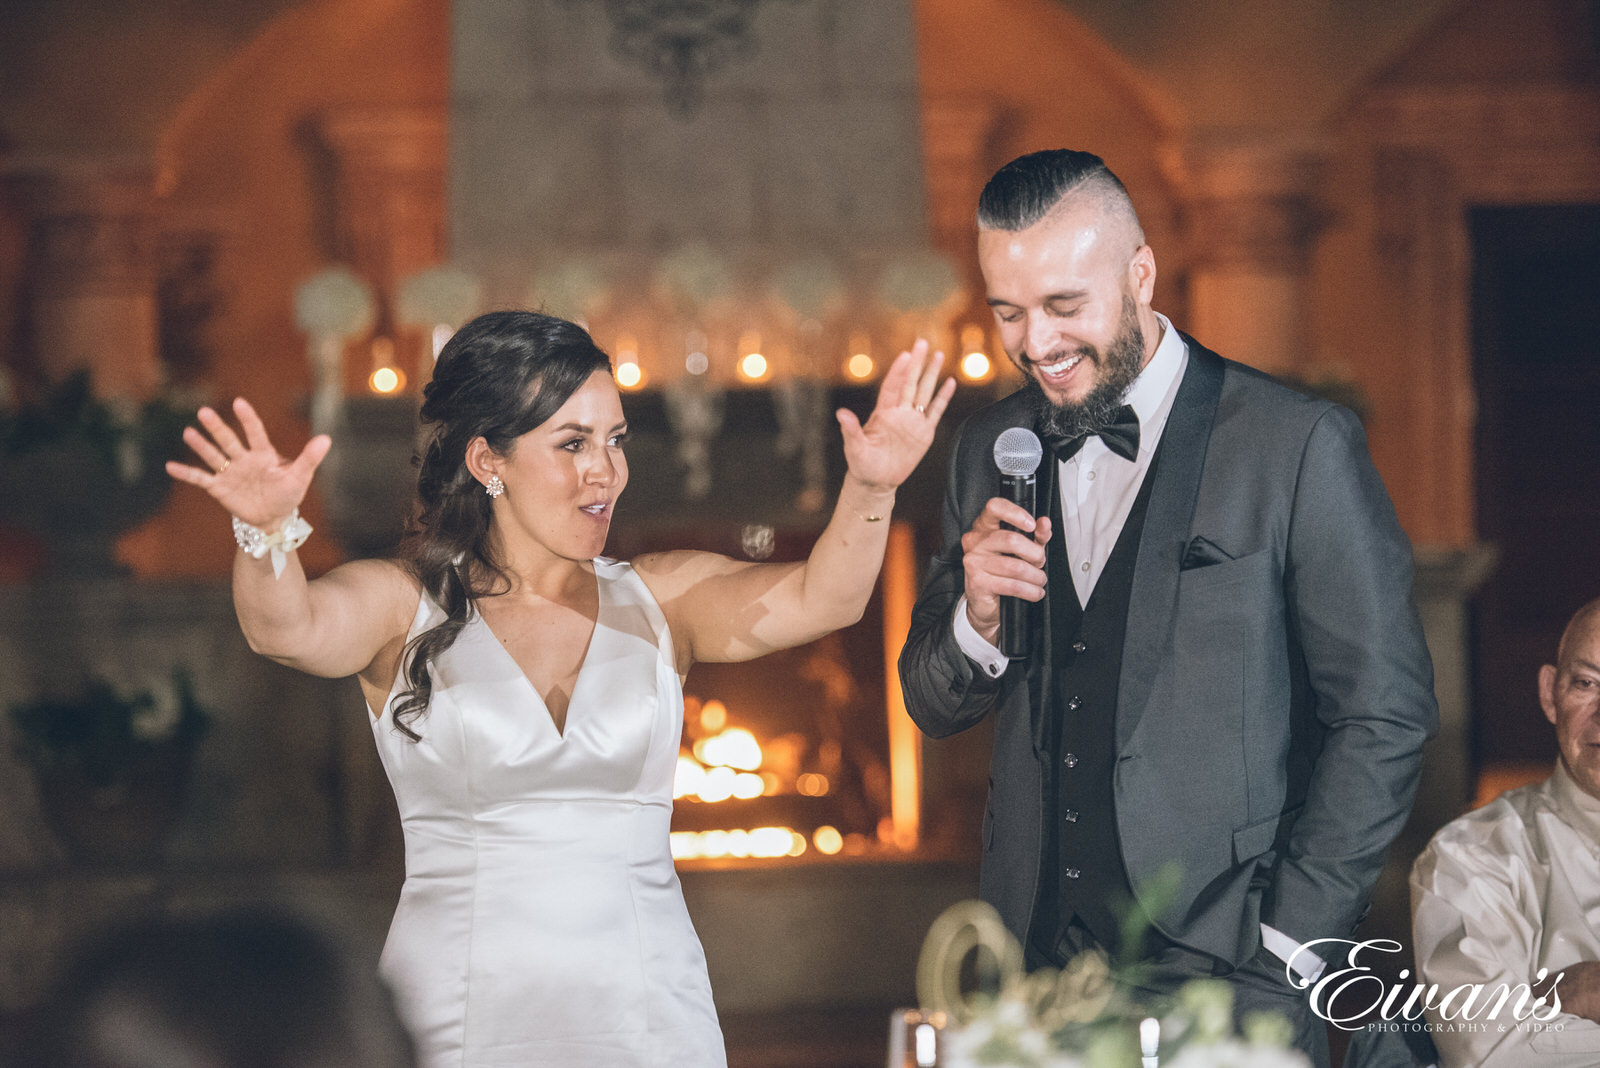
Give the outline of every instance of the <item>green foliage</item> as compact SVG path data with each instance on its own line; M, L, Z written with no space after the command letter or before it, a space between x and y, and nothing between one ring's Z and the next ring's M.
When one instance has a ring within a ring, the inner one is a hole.
M1087 1043L1083 1055L1087 1068L1137 1068L1140 1064L1140 1051L1135 1031L1125 1025L1098 1028Z
M1286 1047L1292 1044L1294 1037L1294 1028L1287 1018L1280 1013L1263 1011L1252 1011L1245 1014L1241 1022L1240 1031L1246 1042L1252 1045Z
M69 698L45 698L13 706L8 710L16 736L16 751L21 758L42 771L70 768L80 770L94 787L108 787L118 782L130 768L161 748L194 744L207 730L211 717L195 697L187 670L175 669L170 686L124 695L102 677L87 678L79 693Z
M10 409L0 406L0 458L21 459L53 449L73 448L125 483L135 482L157 463L175 454L181 441L181 432L191 415L190 409L159 397L141 405L102 400L93 395L89 373L85 369L48 387L35 401Z
M1193 1038L1203 1042L1218 1042L1233 1034L1233 991L1231 985L1223 980L1202 978L1186 982L1177 992L1175 1011L1191 1022Z
M1182 866L1173 860L1165 864L1147 881L1141 899L1142 903L1125 898L1113 910L1120 913L1120 952L1112 964L1120 976L1129 981L1137 978L1135 973L1144 954L1143 949L1145 938L1153 926L1152 916L1161 914L1176 898L1182 883Z

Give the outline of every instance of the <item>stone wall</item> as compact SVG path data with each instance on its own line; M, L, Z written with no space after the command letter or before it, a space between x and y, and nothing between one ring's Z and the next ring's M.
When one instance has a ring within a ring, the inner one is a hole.
M669 82L612 50L618 34L604 4L591 0L512 5L494 0L460 0L454 5L450 119L450 245L454 259L490 280L491 302L524 300L532 265L554 250L650 252L695 238L738 252L760 247L841 251L860 245L921 245L926 233L917 76L910 0L771 0L753 5L743 43L725 39L707 48L721 63L696 84L699 102L685 115L668 102Z

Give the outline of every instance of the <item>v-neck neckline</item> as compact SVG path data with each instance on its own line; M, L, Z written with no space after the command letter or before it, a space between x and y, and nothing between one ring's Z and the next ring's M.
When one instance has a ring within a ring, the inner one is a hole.
M574 676L563 724L558 726L545 698L509 649L495 633L481 609L476 610L477 618L490 638L492 644L509 663L544 713L546 721L554 732L558 742L564 742L569 734L572 726L572 715L578 692L601 628L601 622L606 609L605 586L596 563L593 570L597 596L597 612L577 671Z

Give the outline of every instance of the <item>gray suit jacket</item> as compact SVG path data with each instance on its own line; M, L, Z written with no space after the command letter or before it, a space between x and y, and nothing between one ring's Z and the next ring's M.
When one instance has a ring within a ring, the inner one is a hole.
M1410 812L1424 742L1437 726L1431 664L1412 597L1411 550L1367 450L1361 424L1349 410L1295 393L1264 374L1223 359L1186 336L1190 359L1165 428L1133 579L1115 719L1115 816L1124 863L1136 893L1165 936L1235 966L1256 954L1263 921L1301 942L1349 934L1361 917L1387 847ZM1025 941L1039 883L1051 709L1047 602L1034 609L1035 655L990 680L957 647L950 624L964 586L960 538L998 487L992 443L1005 427L1032 424L1026 398L1018 393L971 416L958 432L944 507L942 544L919 597L899 669L910 714L925 732L939 738L969 728L993 710L997 718L983 841L981 893ZM1172 860L1182 869L1179 890L1164 904L1147 895L1157 873Z

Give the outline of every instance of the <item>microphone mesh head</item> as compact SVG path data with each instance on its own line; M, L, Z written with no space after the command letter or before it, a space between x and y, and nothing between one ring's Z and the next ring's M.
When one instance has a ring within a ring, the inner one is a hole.
M1040 440L1031 430L1021 427L1013 427L1005 430L997 437L993 452L996 465L1003 475L1033 475L1042 460L1043 452Z

